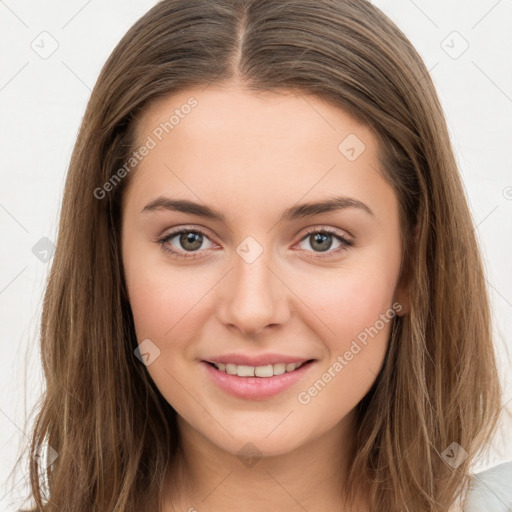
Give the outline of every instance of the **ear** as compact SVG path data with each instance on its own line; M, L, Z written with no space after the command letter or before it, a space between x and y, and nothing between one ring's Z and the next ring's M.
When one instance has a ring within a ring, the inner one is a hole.
M393 303L393 308L395 311L397 316L404 316L410 312L410 304L409 281L407 276L404 272L400 277L396 288Z
M403 265L397 285L395 290L393 306L396 312L397 316L404 316L410 312L410 279L412 271L412 263L410 262L403 262ZM413 230L413 245L412 249L409 253L413 253L418 241L419 235L419 222Z

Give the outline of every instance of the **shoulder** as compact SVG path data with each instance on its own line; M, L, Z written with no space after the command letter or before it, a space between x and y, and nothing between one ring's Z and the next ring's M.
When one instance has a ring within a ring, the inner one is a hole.
M502 463L480 472L473 474L468 491L464 512L479 512L483 511L504 512L508 512L512 510L512 461Z

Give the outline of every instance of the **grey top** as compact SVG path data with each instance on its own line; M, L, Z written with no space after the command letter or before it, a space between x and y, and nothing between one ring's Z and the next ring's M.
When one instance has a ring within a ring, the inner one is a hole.
M512 461L505 462L473 475L469 488L464 512L512 512Z

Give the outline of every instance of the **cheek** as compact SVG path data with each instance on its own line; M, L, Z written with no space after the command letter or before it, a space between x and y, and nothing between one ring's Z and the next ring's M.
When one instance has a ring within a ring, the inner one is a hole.
M298 401L310 413L314 410L323 411L325 425L333 426L342 417L352 410L368 392L375 381L384 361L394 316L391 309L394 280L381 276L377 277L366 272L357 273L353 270L349 275L339 274L337 278L329 281L329 286L315 292L308 303L314 310L315 304L319 307L315 312L321 320L332 332L323 338L327 356L315 376L303 385L300 393L297 397Z
M372 272L364 268L347 268L331 273L328 279L323 279L323 285L318 287L318 280L314 280L315 284L307 278L301 280L301 290L298 294L307 298L306 302L319 321L323 322L328 329L323 329L324 332L329 332L334 344L343 343L350 339L355 338L359 333L372 326L380 319L382 314L390 313L390 309L393 302L393 294L395 283L395 277L392 270L387 273Z
M170 266L163 258L150 262L150 258L142 256L132 252L125 260L125 277L138 340L148 338L153 340L159 347L163 351L173 347L179 347L181 339L184 343L190 337L188 333L192 333L198 329L198 314L205 310L205 305L208 301L208 292L218 279L214 279L210 272L204 272L197 268L192 272L190 267Z
M184 268L172 268L168 265L157 264L151 265L143 264L141 259L138 265L134 257L126 264L126 281L138 342L148 339L158 347L158 356L147 366L146 370L166 400L184 414L190 406L190 396L183 390L189 387L187 377L190 373L190 367L187 361L194 358L193 350L194 344L190 342L201 328L203 321L200 313L205 310L206 295L211 287L209 276L200 277L197 273L192 274Z

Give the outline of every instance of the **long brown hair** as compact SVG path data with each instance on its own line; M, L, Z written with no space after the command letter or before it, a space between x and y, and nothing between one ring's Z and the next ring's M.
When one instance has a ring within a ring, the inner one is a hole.
M105 63L93 91L80 128L66 180L55 254L43 303L41 334L41 350L46 386L30 446L31 456L48 443L59 455L46 470L30 458L31 491L38 510L65 512L156 510L171 462L179 455L180 443L175 410L166 402L134 354L137 343L120 257L120 206L131 172L112 187L104 187L133 154L135 117L158 98L196 85L242 83L249 91L282 90L316 94L366 123L378 137L383 174L396 191L400 206L404 270L410 289L410 312L395 320L384 365L371 390L358 405L358 425L353 443L349 479L339 493L349 500L364 489L374 511L446 511L467 486L470 464L490 439L498 422L500 390L490 326L490 314L481 258L440 102L425 64L402 32L378 8L363 0L162 0L131 27ZM456 467L446 462L443 452L460 446L469 455ZM100 199L93 191L109 189Z

